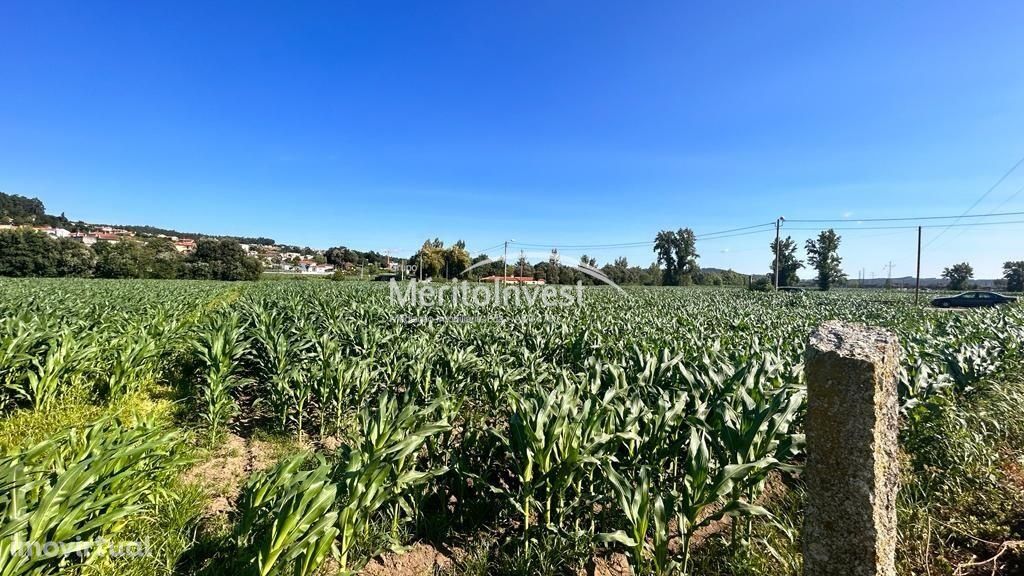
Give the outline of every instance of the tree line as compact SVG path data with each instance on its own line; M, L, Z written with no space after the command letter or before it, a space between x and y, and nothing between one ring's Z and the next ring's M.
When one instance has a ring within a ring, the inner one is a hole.
M948 288L952 290L963 290L970 287L970 282L974 277L973 267L967 262L962 262L943 269L942 277L948 280ZM1006 283L1006 290L1013 292L1024 292L1024 261L1008 261L1003 263L1003 279Z
M116 242L99 242L91 247L70 238L52 238L29 227L0 231L0 276L17 277L74 277L235 280L255 280L260 277L263 267L257 259L247 256L239 242L231 239L204 238L197 240L195 250L185 256L177 252L172 241L166 238L153 237L143 241L127 240Z

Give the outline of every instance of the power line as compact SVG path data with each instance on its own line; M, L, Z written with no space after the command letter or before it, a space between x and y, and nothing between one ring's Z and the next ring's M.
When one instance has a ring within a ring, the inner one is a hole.
M774 232L770 229L760 229L762 230L757 230L746 232L721 236L716 236L711 238L701 237L697 237L698 240L710 241L730 238L755 234L761 234L767 232Z
M1017 224L1024 223L1024 220L1014 220L1012 221L991 222L955 223L943 225L931 225L933 226L924 225L919 227L926 228L950 228L955 227L959 228L964 227L987 226L996 225ZM834 227L830 229L845 231L870 230L916 229L920 226L868 226L866 227ZM788 228L788 230L801 231L818 231L819 228L810 227L796 228Z
M1022 164L1024 164L1024 156L1022 156L1002 177L983 194L966 210L961 214L961 218L965 216L987 197ZM942 237L945 233L953 224L951 224L944 229L924 246L926 248ZM959 218L953 223L955 224L959 222Z
M960 223L959 220L965 218L986 218L1024 215L1024 211L996 212L981 214L880 218L864 218L853 221L846 219L787 219L786 223L872 222L906 222L954 220L954 223L937 225L921 225L922 228L943 228L943 232L951 228L962 228L980 226L993 226L1024 223L1024 220ZM652 246L657 242L651 240L643 241L596 244L574 244L536 243L511 241L507 243L523 247L564 250L570 251L638 248ZM772 231L769 227L776 225L774 221L695 235L696 240L710 241L764 233ZM835 230L847 231L892 230L905 230L916 229L919 225L900 225L898 226L852 226L830 227ZM989 192L997 186L1024 162L1024 157L1010 169ZM784 230L795 231L819 231L816 227L795 227L785 226ZM505 244L501 243L476 252L480 255ZM1004 202L1004 204L1024 190L1023 187Z
M884 222L907 221L941 220L948 219L975 218L1024 215L1024 211L1019 211L1015 212L1010 212L949 216L900 217L894 218L869 218L847 219L842 218L832 219L787 219L786 222L809 223L846 222Z
M734 232L759 228L770 226L775 226L775 221L770 222L726 230L716 232L704 233L696 236L697 239L705 238L716 235L729 233Z
M565 249L607 248L628 247L639 247L653 244L653 241L632 242L626 243L602 244L582 244L578 245L562 244L532 243L519 242L509 242L519 246L529 247Z
M489 251L494 249L502 247L505 243L499 243L499 244L477 251L468 251L471 253L476 253L477 255L484 254Z
M1001 203L996 209L1000 209L1011 201L1023 192L1024 192L1024 186L1021 186L1017 191L1012 194Z
M600 244L565 244L543 243L510 242L519 246L543 248L570 249L591 249L622 248L643 247L655 244L654 240L643 241ZM774 222L759 224L706 233L695 235L695 239L700 240L711 240L720 238L733 237L731 233L745 231L770 226L774 226ZM754 233L761 232L765 230L756 230ZM721 236L728 234L728 236Z

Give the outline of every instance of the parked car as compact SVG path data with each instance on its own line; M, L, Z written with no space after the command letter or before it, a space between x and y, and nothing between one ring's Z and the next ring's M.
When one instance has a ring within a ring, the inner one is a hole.
M399 279L397 274L379 274L373 278L373 281L377 281L388 282L392 280L397 280Z
M966 308L979 307L988 307L1015 302L1017 298L1002 295L994 292L976 291L969 291L955 296L935 298L930 302L934 306L943 308L958 307Z

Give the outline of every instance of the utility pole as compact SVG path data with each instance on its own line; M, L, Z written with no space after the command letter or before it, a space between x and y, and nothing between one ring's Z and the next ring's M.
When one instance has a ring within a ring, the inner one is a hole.
M502 281L507 283L508 271L507 259L508 245L509 241L507 239L504 243L504 255L503 259L504 269Z
M886 285L890 288L892 287L891 280L891 276L893 265L894 265L892 261L890 260L886 266L888 270L887 279Z
M520 253L519 270L520 268L519 274L520 278L524 276L524 270L525 256L523 251L521 249Z
M419 281L423 281L422 270L422 249L421 249L418 256L418 273Z
M917 257L917 270L916 275L915 298L915 306L918 305L919 300L920 282L921 249L922 232L922 228L920 225L918 228Z
M780 230L781 224L784 220L784 218L780 216L776 222L775 256L775 281L774 283L776 292L779 288L780 262L780 254L781 250L780 239Z

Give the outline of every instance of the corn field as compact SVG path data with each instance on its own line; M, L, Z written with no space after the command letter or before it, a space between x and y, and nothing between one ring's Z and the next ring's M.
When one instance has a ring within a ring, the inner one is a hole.
M824 320L839 319L888 327L900 337L905 355L900 375L900 401L907 414L934 401L974 395L982 382L1019 360L1024 343L1024 307L949 313L916 308L908 295L836 293L780 294L705 289L585 289L583 305L548 308L514 302L482 310L449 304L419 308L393 303L386 286L359 283L269 282L244 285L178 281L0 280L0 409L6 419L78 405L116 408L135 398L170 394L178 409L163 423L108 418L85 423L36 444L8 443L0 463L0 576L86 572L96 557L74 546L50 554L20 555L10 551L50 541L82 541L116 534L130 518L152 515L165 499L173 499L181 470L232 434L262 433L292 438L303 449L248 477L234 501L228 526L187 564L170 565L158 573L300 574L355 574L372 558L422 539L463 542L487 535L527 562L553 538L576 543L593 555L621 552L636 575L691 574L695 542L714 532L734 549L756 549L755 526L777 520L766 493L773 482L798 483L803 454L802 422L805 400L802 359L807 335ZM560 566L549 571L571 573L578 567Z

